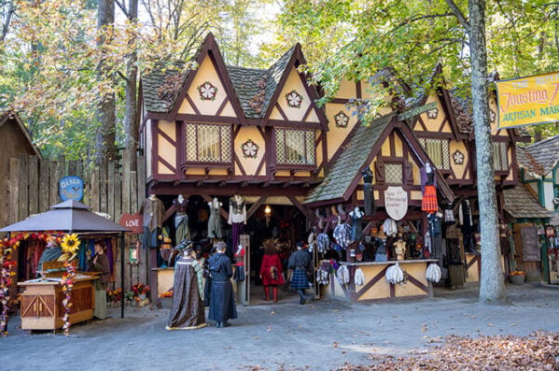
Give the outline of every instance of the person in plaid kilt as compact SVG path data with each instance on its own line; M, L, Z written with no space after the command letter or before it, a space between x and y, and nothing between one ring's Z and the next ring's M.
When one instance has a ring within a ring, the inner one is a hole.
M297 243L297 251L292 254L289 259L288 264L289 269L293 270L293 273L290 285L291 288L296 290L300 297L300 304L305 304L306 302L305 289L309 287L308 274L310 270L311 266L311 257L309 253L303 249L303 243Z

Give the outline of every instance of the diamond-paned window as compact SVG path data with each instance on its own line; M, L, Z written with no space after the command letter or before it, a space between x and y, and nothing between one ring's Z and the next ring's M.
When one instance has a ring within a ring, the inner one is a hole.
M227 125L199 124L188 123L186 126L186 136L185 140L186 146L186 161L191 162L214 162L227 163L232 161L231 146L231 127Z
M388 163L384 165L385 175L385 182L388 184L403 184L403 169L402 164L390 164Z
M310 130L280 129L276 129L276 145L277 163L281 165L315 165L315 144L314 131Z
M507 143L501 142L492 142L493 148L494 156L493 160L494 170L499 171L508 171L508 162L507 147Z
M419 141L425 150L435 166L440 169L446 170L450 170L450 163L449 142L448 140L434 139L430 139L420 138Z

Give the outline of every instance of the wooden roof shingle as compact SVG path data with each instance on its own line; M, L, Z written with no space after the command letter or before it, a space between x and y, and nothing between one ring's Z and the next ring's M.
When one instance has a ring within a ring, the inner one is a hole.
M389 114L375 120L368 125L361 124L349 142L342 151L340 155L326 176L323 182L308 194L304 202L306 204L329 200L336 200L342 198L357 175L364 166L373 146L379 139L392 120L394 114Z
M504 210L508 212L513 217L517 219L551 218L554 214L543 207L542 207L530 190L526 188L528 186L522 185L515 186L516 187L504 190Z
M551 172L557 165L559 161L559 135L551 137L523 148L518 146L517 156L518 162L531 172L541 176L545 176Z

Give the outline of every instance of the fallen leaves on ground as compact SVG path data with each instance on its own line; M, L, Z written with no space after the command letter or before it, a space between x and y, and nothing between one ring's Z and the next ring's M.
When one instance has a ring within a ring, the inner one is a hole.
M559 333L536 332L527 337L519 337L510 335L504 336L483 336L474 339L467 337L449 336L446 340L445 344L435 348L424 356L406 357L396 357L374 354L369 357L374 364L370 365L357 365L347 364L335 371L361 371L432 370L467 370L471 371L500 370L559 370Z

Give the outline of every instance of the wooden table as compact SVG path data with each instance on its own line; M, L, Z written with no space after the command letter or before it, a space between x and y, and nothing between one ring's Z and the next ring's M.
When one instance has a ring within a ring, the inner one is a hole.
M18 285L24 288L21 298L20 314L21 318L21 326L23 330L56 330L62 328L64 323L63 318L65 309L62 303L65 297L60 280L55 278L47 278L27 281L18 283ZM74 324L93 319L93 311L95 304L95 299L93 281L96 278L93 276L78 274L72 289L72 296L69 323Z

